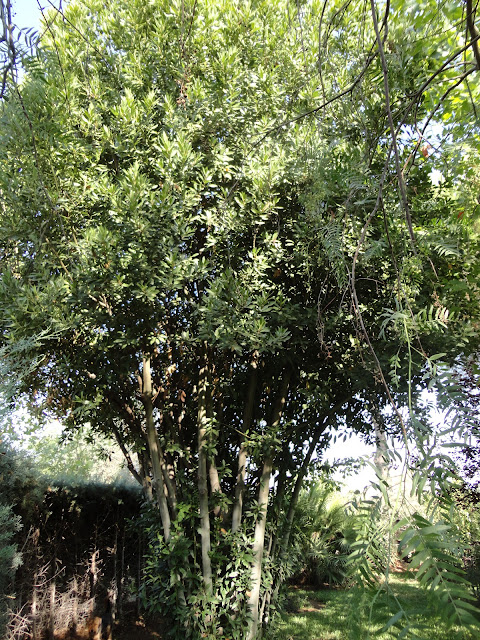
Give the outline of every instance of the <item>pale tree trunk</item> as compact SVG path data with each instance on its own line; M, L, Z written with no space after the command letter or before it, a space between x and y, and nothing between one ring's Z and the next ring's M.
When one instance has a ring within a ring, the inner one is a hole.
M241 524L243 504L243 498L245 483L245 478L247 458L247 450L244 442L242 441L238 457L238 469L235 490L235 500L232 515L232 523L231 528L232 532L236 532L239 528Z
M278 464L279 470L277 481L277 489L274 501L274 509L272 515L278 520L283 510L283 501L285 496L286 484L286 469L281 467L281 462ZM273 559L278 543L278 531L272 531L270 537L268 553Z
M168 502L170 506L172 513L172 519L175 520L177 516L177 503L176 488L174 480L170 475L169 470L164 457L163 450L159 446L159 458L164 484L164 488Z
M165 542L170 541L171 529L171 521L167 497L168 491L167 486L164 481L165 476L162 468L163 454L159 441L153 418L153 389L151 373L151 365L149 357L145 357L143 361L142 390L142 400L144 404L146 416L146 423L147 439L152 467L156 496L163 528ZM183 586L179 586L178 591L178 596L181 604L186 607L186 603ZM177 573L176 577L179 584L181 583L180 577Z
M49 637L54 639L55 623L56 598L56 585L54 578L50 586L50 596L49 619Z
M167 543L170 538L171 521L165 490L164 480L161 463L162 454L157 432L155 427L153 415L153 393L150 361L150 357L145 357L143 361L143 379L142 398L145 409L146 421L146 431L155 488L156 496L161 518L164 534L164 538Z
M208 504L207 463L207 457L205 449L207 442L206 430L207 424L208 363L207 358L207 351L205 346L204 361L199 373L198 394L198 415L197 419L198 435L198 486L199 496L200 526L202 569L202 574L205 587L208 593L212 591L212 574L210 554L211 548L209 511Z
M212 497L220 498L222 492L218 470L217 468L215 456L211 455L208 466L208 473L210 484L210 493ZM210 370L209 372L207 394L207 418L212 419L214 415L213 408L213 397L214 391L211 381ZM216 504L213 509L214 516L223 519L225 515L220 504ZM221 415L221 407L219 412Z
M274 499L275 507L273 510L272 517L278 519L282 511L282 505L285 494L286 484L286 472L285 468L281 468L281 462L278 464L279 468L279 475L277 481L277 491ZM272 587L264 592L260 605L259 616L259 622L264 620L265 611L268 614L271 599ZM278 531L274 531L272 530L270 534L267 555L272 559L275 557L276 549L278 545Z
M259 512L257 518L252 549L254 557L251 569L251 589L248 600L248 604L251 615L247 637L247 640L254 640L257 635L259 620L259 599L261 582L262 564L265 541L265 533L267 514L269 491L269 485L273 467L273 453L267 455L265 459L261 478L258 501ZM281 391L274 408L271 423L272 428L278 427L279 425L287 395L291 372L287 371L284 375L281 386Z
M213 497L216 494L221 495L222 491L219 478L218 470L216 466L215 457L210 462L208 469L210 483L211 493ZM224 515L221 506L221 505L216 504L213 510L214 515L223 519Z
M320 428L313 438L298 473L290 500L289 507L287 514L285 528L281 540L279 557L280 561L286 559L291 534L296 507L305 476L312 457L318 443L328 424L329 419L333 412L330 412L324 419ZM273 593L271 589L265 596L264 603L262 603L262 613L266 610L268 612L272 599L275 603L282 582L278 579L274 582L273 589ZM272 555L276 552L277 538L274 543L274 547L272 551Z
M273 466L273 456L268 456L265 460L261 480L258 502L260 509L259 515L256 522L253 547L254 559L251 571L251 589L248 601L248 605L250 609L252 618L247 639L253 640L257 634L259 619L259 599L261 582L262 564L264 547L268 500L269 492L269 484Z
M232 532L236 532L241 524L243 504L243 498L245 486L245 480L247 456L247 450L244 442L242 438L238 459L238 467L235 490L235 497L232 515L232 524L231 526ZM251 364L251 372L244 412L242 428L244 434L250 429L252 422L258 372L258 352L254 352Z

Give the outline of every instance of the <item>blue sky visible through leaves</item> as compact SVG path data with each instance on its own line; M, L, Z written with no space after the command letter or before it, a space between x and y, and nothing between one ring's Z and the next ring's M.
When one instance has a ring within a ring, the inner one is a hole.
M27 29L32 28L36 30L40 30L40 23L42 15L42 11L46 12L49 8L56 7L62 9L64 9L69 0L11 0L13 16L13 21L16 26L21 29Z
M13 20L16 26L20 28L31 28L38 29L40 25L41 12L37 0L12 0ZM49 5L46 0L40 0L40 7L48 7Z

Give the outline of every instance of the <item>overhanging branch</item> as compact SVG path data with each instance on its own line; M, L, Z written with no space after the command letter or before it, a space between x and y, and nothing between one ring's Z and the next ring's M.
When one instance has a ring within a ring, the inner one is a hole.
M475 24L475 20L476 6L474 9L472 4L472 0L466 0L466 7L467 11L466 16L467 27L471 38L472 48L474 55L476 63L477 70L480 70L480 49L478 41L480 34L478 29Z

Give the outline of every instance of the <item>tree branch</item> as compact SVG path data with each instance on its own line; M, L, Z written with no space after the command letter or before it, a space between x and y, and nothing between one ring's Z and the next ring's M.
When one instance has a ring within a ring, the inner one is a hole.
M390 106L390 95L388 75L388 71L382 39L380 33L376 12L375 0L371 0L371 6L372 16L377 42L382 69L384 82L384 88L385 104L389 125L394 157L400 196L414 253L416 254L415 241L407 195L405 182L401 167L396 136L396 131Z
M480 70L480 50L478 40L480 36L480 33L478 29L475 24L475 20L476 6L474 10L472 3L472 0L466 0L466 11L467 9L466 17L467 27L470 34L473 52L475 57L477 70Z
M118 430L112 422L112 430L115 436L115 438L123 454L128 468L130 472L139 484L143 486L143 481L141 476L136 470L131 457Z

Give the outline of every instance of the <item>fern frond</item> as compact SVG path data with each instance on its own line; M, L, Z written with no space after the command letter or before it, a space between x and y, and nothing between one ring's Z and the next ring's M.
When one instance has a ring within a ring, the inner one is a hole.
M456 623L467 626L472 625L478 625L478 616L480 612L472 603L475 599L471 593L470 586L465 573L461 565L460 546L452 525L448 522L440 521L434 522L432 518L427 517L415 512L412 517L411 524L405 531L399 544L399 548L402 555L411 555L410 569L416 569L415 576L420 586L432 594L437 604L440 614L451 624Z
M338 285L341 290L345 289L348 283L348 271L344 254L343 231L343 227L337 220L331 220L317 226L317 231L327 259L332 268L334 274Z

